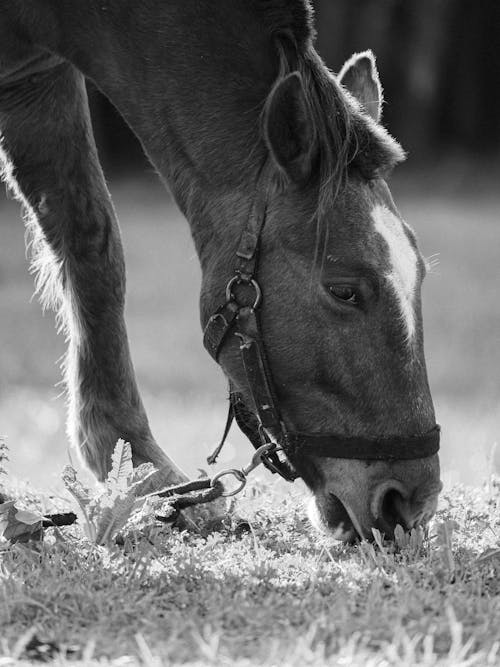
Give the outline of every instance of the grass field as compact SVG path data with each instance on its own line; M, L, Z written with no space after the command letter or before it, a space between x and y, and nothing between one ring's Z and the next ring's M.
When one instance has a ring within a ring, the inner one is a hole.
M269 485L255 484L237 503L236 512L248 522L246 531L225 530L203 537L145 523L123 532L123 546L98 547L89 543L77 527L65 528L53 536L49 530L44 544L3 546L0 582L0 665L7 667L31 659L47 659L53 664L68 664L160 667L170 665L264 666L345 665L356 667L414 666L480 667L500 664L500 481L484 492L458 488L444 495L429 538L416 533L397 547L381 542L350 547L331 542L312 531L305 519L301 498L295 491L284 497ZM61 505L61 500L27 494L17 489L22 504L50 509Z

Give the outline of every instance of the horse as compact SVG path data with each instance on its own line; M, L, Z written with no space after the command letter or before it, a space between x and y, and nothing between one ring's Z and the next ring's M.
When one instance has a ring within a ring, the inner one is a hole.
M308 0L105 0L69 3L58 0L0 0L0 122L3 179L21 202L31 239L37 291L44 306L53 308L69 343L63 369L68 399L68 437L99 480L105 479L117 438L131 442L134 466L149 461L162 472L164 482L178 483L186 477L154 440L135 379L124 320L125 268L118 224L100 165L92 132L85 86L86 76L107 96L132 128L189 223L202 270L200 313L206 346L229 380L232 413L269 468L290 479L301 477L311 492L312 521L342 541L371 537L373 527L392 537L397 523L408 529L426 525L435 511L440 487L439 436L424 358L421 287L427 268L413 232L396 209L386 179L405 154L381 124L382 90L373 53L354 54L334 76L315 51L313 12Z

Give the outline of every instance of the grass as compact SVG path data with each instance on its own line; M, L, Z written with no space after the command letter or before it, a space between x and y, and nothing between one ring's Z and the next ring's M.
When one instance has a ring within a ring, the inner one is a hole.
M443 496L429 539L415 533L412 542L401 548L382 542L349 546L334 543L314 532L305 518L302 495L298 492L284 496L277 487L256 481L237 502L236 513L248 521L249 531L229 529L203 536L172 530L148 521L127 531L124 545L108 549L90 544L77 526L49 534L41 545L5 545L1 554L0 665L16 664L29 657L29 642L34 636L42 642L52 642L54 664L145 665L343 665L363 666L446 665L457 667L500 663L500 484L498 480L486 490L458 487ZM68 505L69 501L16 489L25 507L49 509Z

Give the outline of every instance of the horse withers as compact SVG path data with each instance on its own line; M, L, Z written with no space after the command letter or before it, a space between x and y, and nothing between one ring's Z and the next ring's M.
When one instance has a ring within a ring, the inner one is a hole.
M341 539L369 537L374 526L391 536L397 522L408 528L425 524L434 511L439 490L438 436L424 359L420 291L426 268L413 234L396 209L384 178L404 154L380 124L382 94L374 60L370 52L353 56L336 77L327 70L314 49L311 10L307 0L173 0L167 3L112 0L76 4L53 0L0 1L0 121L4 179L23 204L34 242L38 289L44 302L54 307L69 342L65 373L69 404L68 433L87 464L101 480L108 471L115 442L121 437L131 442L135 464L151 460L161 471L162 483L182 481L184 475L154 442L136 384L124 324L124 262L118 226L98 161L89 119L84 77L89 77L108 96L136 133L189 222L202 268L201 315L206 345L229 379L234 413L255 447L264 442L274 447L266 463L289 477L301 476L312 491L315 518Z

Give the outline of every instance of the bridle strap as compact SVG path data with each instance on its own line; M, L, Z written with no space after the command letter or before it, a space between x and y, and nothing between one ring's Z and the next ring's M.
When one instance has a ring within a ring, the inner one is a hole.
M232 400L230 400L227 415L226 422L223 434L219 443L215 449L207 458L207 463L211 465L215 464L219 455L223 448L229 434L232 425L235 418Z
M308 434L295 432L288 434L288 443L295 456L299 453L317 457L323 457L368 460L406 460L426 458L439 452L440 428L437 424L433 429L422 435L404 437L400 436L385 438L342 437L334 435Z
M248 307L243 307L237 320L235 334L240 340L240 351L246 376L247 382L255 409L258 426L259 446L266 443L273 442L279 445L275 450L265 454L262 459L265 466L288 481L292 481L299 476L285 457L280 457L279 451L287 451L284 446L287 439L286 430L281 418L273 387L255 309ZM256 448L257 443L254 432L249 439ZM241 427L237 414L235 413L238 423Z
M255 449L258 449L262 443L262 438L260 424L254 412L247 409L242 397L239 393L233 392L230 395L235 421L242 432L249 440Z
M239 311L239 306L233 301L229 301L219 307L215 313L210 317L204 330L203 338L203 342L206 349L215 361L218 361L219 353L226 338L234 323Z
M233 297L232 288L241 283L251 284L256 271L260 238L266 218L267 199L264 195L260 184L265 181L266 175L270 168L267 161L260 169L252 205L246 225L241 234L236 253L236 261L233 275L226 286L226 300L209 319L204 329L203 342L205 347L214 360L218 362L219 354L228 333L232 329L236 319L239 315L241 307ZM254 280L255 289L259 291L254 302L254 311L260 304L260 288Z
M203 338L204 346L217 362L221 350L230 332L239 338L241 358L249 389L253 400L255 412L252 416L257 426L251 425L238 393L230 392L231 408L226 425L226 429L221 443L209 460L214 461L226 438L229 421L234 416L240 428L257 450L263 444L271 442L280 443L286 441L286 432L278 409L257 316L262 297L260 287L254 277L257 269L259 245L262 231L266 218L267 198L260 186L260 181L265 181L270 166L267 161L261 169L254 198L247 223L241 234L236 254L236 262L233 275L226 286L226 300L209 319L205 328ZM276 446L275 450L262 455L264 466L291 482L298 476L286 458L281 455L281 448ZM241 303L234 293L240 289L252 292L249 303Z
M241 309L235 334L240 340L240 352L250 391L260 424L272 436L277 437L282 429L282 422L276 404L259 330L255 310L246 307Z

